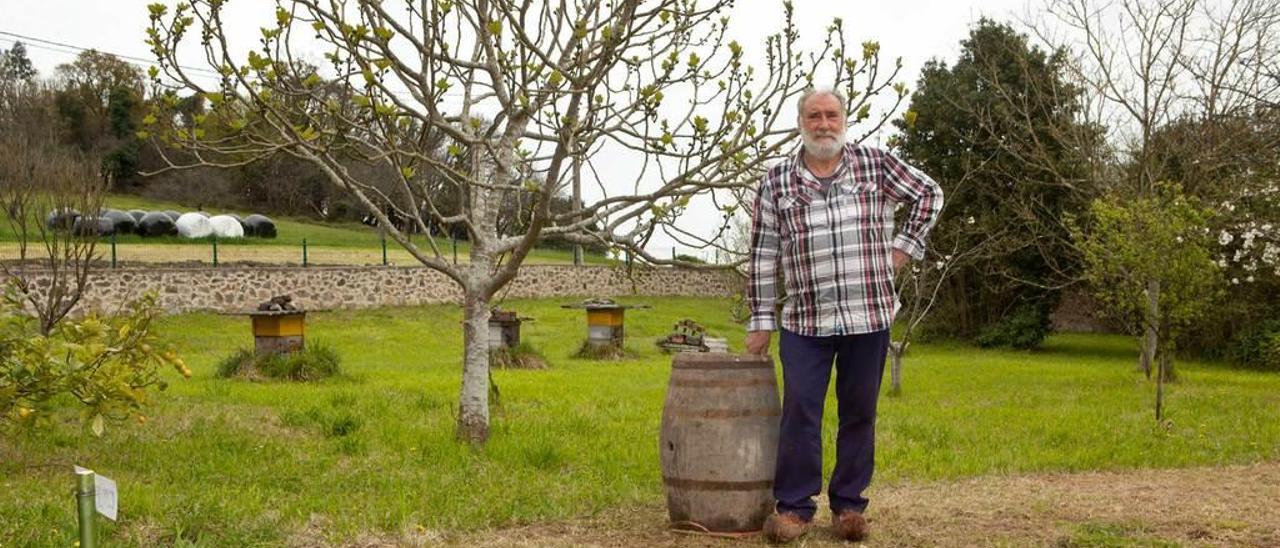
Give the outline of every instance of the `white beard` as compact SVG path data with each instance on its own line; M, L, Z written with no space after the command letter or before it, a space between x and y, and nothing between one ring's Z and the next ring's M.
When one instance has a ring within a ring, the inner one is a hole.
M805 153L817 158L826 159L834 157L840 153L846 144L846 136L845 131L833 136L835 140L827 139L819 139L805 131L801 131Z

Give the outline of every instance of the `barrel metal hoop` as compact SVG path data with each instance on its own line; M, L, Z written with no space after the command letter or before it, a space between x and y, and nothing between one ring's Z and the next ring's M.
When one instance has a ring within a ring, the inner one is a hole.
M674 387L703 388L732 388L762 386L772 386L776 387L776 378L772 376L750 379L685 379L671 378L670 385Z
M727 370L731 369L738 370L762 369L773 370L774 368L772 362L747 361L741 362L726 361L718 362L703 362L693 361L685 362L677 361L671 365L673 369L714 370Z
M672 407L665 414L671 417L684 418L711 419L723 419L753 417L770 417L781 416L781 409L777 407L751 408L745 409L701 409L685 407Z
M664 485L677 488L691 489L709 491L747 491L769 489L773 487L773 480L745 481L726 481L696 480L663 476Z

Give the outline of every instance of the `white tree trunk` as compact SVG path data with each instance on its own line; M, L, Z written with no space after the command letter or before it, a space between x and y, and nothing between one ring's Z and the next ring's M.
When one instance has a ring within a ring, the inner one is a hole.
M489 434L489 372L488 325L490 311L488 299L469 287L466 291L464 306L464 349L463 370L456 431L457 439L475 443L485 443Z

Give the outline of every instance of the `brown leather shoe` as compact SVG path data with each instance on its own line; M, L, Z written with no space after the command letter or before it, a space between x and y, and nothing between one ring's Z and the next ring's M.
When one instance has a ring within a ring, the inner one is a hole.
M838 537L847 541L853 541L855 542L864 540L868 534L869 530L867 522L861 513L850 510L833 513L833 527Z
M793 513L786 512L782 513L774 513L767 518L764 524L764 533L770 542L781 544L788 543L804 535L809 530L810 522Z

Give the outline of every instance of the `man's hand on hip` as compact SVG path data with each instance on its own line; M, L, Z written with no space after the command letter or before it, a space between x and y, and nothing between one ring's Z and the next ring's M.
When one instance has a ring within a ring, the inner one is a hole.
M747 334L745 341L746 349L749 354L764 355L768 350L770 343L771 331L752 331Z
M902 250L895 248L892 253L892 265L894 274L900 273L905 266L909 264L911 260L911 256Z

